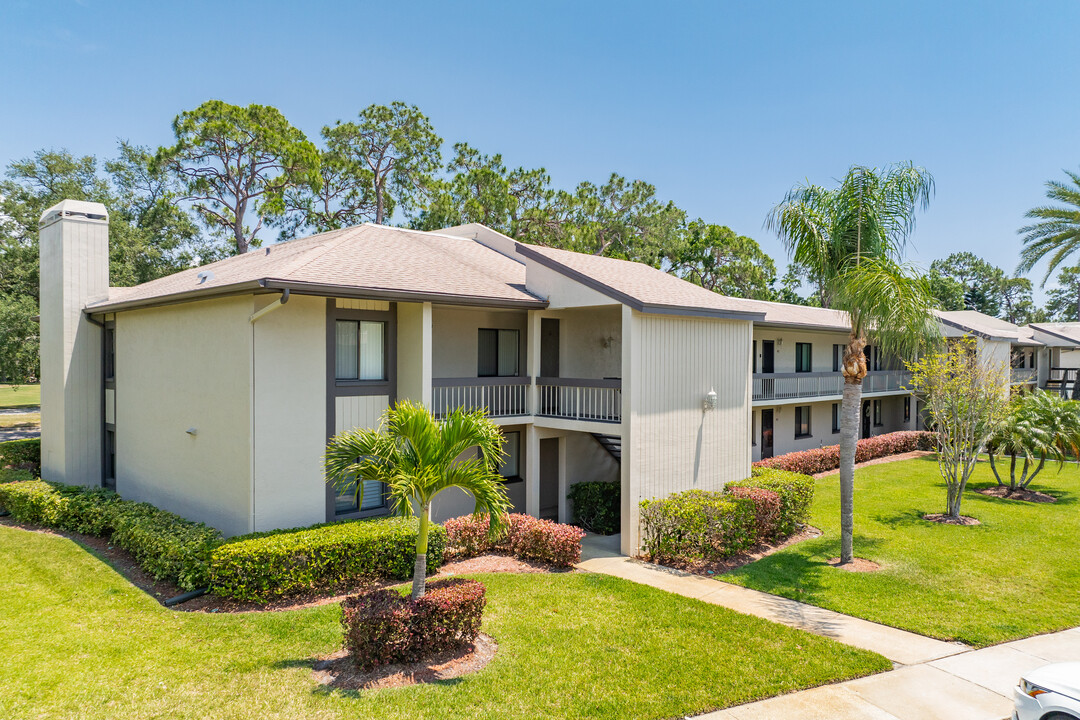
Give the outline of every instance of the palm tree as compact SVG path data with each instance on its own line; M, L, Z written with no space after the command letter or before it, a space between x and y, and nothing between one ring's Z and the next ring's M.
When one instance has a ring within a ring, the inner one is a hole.
M867 369L864 351L868 343L878 346L881 352L897 357L912 357L924 344L941 339L932 311L933 299L927 280L901 261L908 237L914 227L916 210L926 208L934 190L933 178L925 169L906 163L881 169L853 166L833 190L809 183L793 187L767 218L766 227L777 232L793 262L804 268L818 281L823 305L849 312L850 330L841 370L844 379L840 442L841 544L840 563L853 560L853 524L854 468L862 385Z
M1049 458L1061 465L1070 456L1076 457L1080 446L1080 402L1066 399L1055 393L1037 391L1017 396L1011 401L1008 414L997 427L987 444L991 467L1000 486L1006 486L996 465L996 454L1010 457L1008 493L1026 489L1042 470ZM1018 478L1017 465L1019 457L1023 460Z
M499 428L481 411L454 410L442 420L437 420L421 405L402 400L386 411L378 429L358 429L341 433L329 441L325 456L325 478L340 492L352 491L362 503L364 481L377 481L386 485L393 512L403 516L419 515L412 594L414 601L424 595L426 580L426 559L432 499L446 488L457 487L471 494L475 501L475 513L489 515L492 534L500 530L510 503L496 470L503 456L503 439Z
M1065 170L1072 183L1053 180L1046 182L1048 199L1064 204L1041 206L1029 210L1024 216L1038 221L1017 230L1023 237L1023 246L1017 273L1029 272L1044 256L1051 255L1047 270L1042 280L1043 286L1057 267L1080 248L1080 174ZM1080 298L1076 299L1080 308Z

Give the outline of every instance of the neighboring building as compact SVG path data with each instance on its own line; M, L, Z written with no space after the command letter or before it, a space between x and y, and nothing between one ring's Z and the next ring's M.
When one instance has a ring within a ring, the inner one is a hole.
M456 407L484 408L504 432L508 457L500 469L516 511L566 522L571 519L566 490L577 481L620 480L622 488L622 551L637 550L639 501L693 488L714 489L749 475L753 459L837 443L842 386L838 363L850 329L844 312L724 297L642 264L522 244L476 223L429 233L368 224L281 243L134 287L108 288L108 216L101 204L65 201L43 213L41 224L42 475L49 480L108 487L233 534L387 513L386 498L378 484L367 487L359 508L350 494L337 495L323 482L322 455L328 438L345 429L377 426L383 411L399 398L420 401L439 416ZM1047 387L1059 363L1080 361L1080 325L1019 328L979 313L940 313L946 336L974 335L989 356L1013 363L1014 383ZM918 427L919 410L900 365L870 347L860 418L862 437ZM457 490L442 493L432 510L436 521L472 511L471 498Z
M320 460L328 437L346 428L375 427L390 402L409 397L441 413L458 406L484 408L503 428L510 456L501 469L515 510L568 522L567 488L575 482L620 479L623 487L622 548L629 553L638 547L637 517L640 500L690 488L717 489L750 473L750 360L753 323L764 318L756 303L723 297L641 264L524 245L477 224L431 233L365 225L274 245L132 288L108 288L108 212L99 204L65 201L44 213L41 224L43 474L47 479L90 485L102 483L131 499L144 500L234 534L387 512L380 487L367 487L362 508L327 489ZM467 495L446 492L433 509L437 520L472 511Z

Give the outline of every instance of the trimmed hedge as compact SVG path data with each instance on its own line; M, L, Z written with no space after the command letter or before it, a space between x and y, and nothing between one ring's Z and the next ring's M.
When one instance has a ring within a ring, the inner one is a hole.
M348 598L341 603L344 643L357 667L367 672L381 665L416 662L444 651L462 649L475 641L480 629L483 609L486 603L485 588L479 581L460 578L430 582L424 596L415 602L396 591L387 589L372 591Z
M493 551L504 552L523 560L543 563L562 568L571 567L580 561L581 540L586 533L578 527L535 518L524 514L509 514L502 532L494 536L489 532L490 518L485 515L471 515L452 518L444 523L451 555L456 558L466 558Z
M245 601L265 601L277 596L341 587L374 577L386 577L405 580L411 577L416 556L415 545L419 524L416 519L398 518L382 518L324 524L307 528L258 534L235 539L220 546L212 554L209 571L211 591L219 595ZM428 572L434 573L442 563L447 534L440 525L431 524L427 560Z
M730 490L730 496L737 498L747 498L753 502L755 515L755 535L760 540L775 540L782 536L778 531L781 508L779 494L775 491L752 487L735 487Z
M778 493L780 506L776 526L776 538L782 538L792 535L804 524L808 521L815 488L814 479L808 475L769 468L753 467L751 478L726 484L725 490L730 493L737 488L758 488Z
M754 502L749 498L740 498L717 491L689 490L663 498L642 501L640 515L643 556L661 562L697 560L721 560L729 558L753 546L757 541Z
M934 450L936 446L934 434L928 431L900 431L863 439L857 442L855 462L859 463L883 457L921 450ZM755 462L753 467L772 468L810 475L831 471L840 467L839 444L784 454Z
M14 469L23 469L28 470L36 476L40 473L41 459L40 438L26 439L0 442L0 469L9 466Z
M183 589L190 590L207 586L209 562L211 551L223 542L220 532L201 523L195 523L147 504L124 501L114 492L98 488L88 488L29 480L0 484L0 504L18 521L96 536L111 537L112 542L130 553L142 567L156 579L171 581Z
M573 511L573 524L580 526L588 531L604 535L610 535L621 531L621 507L620 502L621 480L601 482L580 482L571 486L567 497L571 500Z

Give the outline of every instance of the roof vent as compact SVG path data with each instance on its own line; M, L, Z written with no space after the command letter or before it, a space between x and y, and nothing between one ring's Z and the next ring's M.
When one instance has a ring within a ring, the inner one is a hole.
M214 279L214 273L211 271L202 271L197 274L198 284L203 284Z

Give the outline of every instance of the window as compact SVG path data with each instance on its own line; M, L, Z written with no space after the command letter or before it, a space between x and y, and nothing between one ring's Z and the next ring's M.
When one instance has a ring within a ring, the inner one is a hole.
M812 343L796 343L795 358L795 372L810 372L812 368Z
M752 411L751 416L751 445L756 447L757 443L756 441L757 437L757 425L758 419L757 412Z
M832 432L835 434L841 431L840 403L832 403Z
M840 372L843 360L844 345L840 344L833 344L832 368L833 372Z
M1038 356L1038 349L1032 349L1030 359L1030 368L1035 370L1038 366L1037 360Z
M757 348L757 341L753 339L752 344L752 373L758 373L758 361Z
M478 329L478 377L513 377L519 374L519 338L520 334L518 330L488 329Z
M873 420L875 426L882 426L882 400L873 400Z
M104 479L104 486L109 489L115 489L116 467L116 442L114 429L106 429L105 434L105 456Z
M1022 349L1014 349L1011 353L1011 367L1015 369L1022 369L1025 365L1025 361L1026 351Z
M114 380L115 376L115 327L111 326L106 326L104 336L105 351L104 366L104 378L108 381Z
M335 515L343 515L363 511L377 510L386 507L386 501L384 484L377 481L363 481L363 495L362 500L358 502L358 498L355 492L356 488L355 480L345 488L339 491L335 498Z
M504 434L504 458L498 469L499 475L507 480L515 480L520 479L520 432L509 432Z
M811 433L811 426L810 422L811 412L811 406L797 406L795 409L795 439L801 438L810 437Z
M338 320L336 324L335 379L340 380L385 380L385 343L386 322L376 321Z
M909 396L904 398L903 406L904 422L907 423L910 421L911 411L911 399Z

